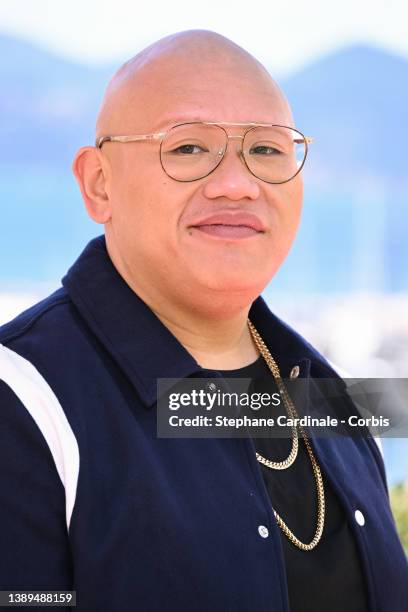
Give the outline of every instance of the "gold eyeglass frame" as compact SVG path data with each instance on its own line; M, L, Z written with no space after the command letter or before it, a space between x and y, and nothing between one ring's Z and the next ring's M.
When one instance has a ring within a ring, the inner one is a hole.
M246 134L252 130L259 127L279 127L289 129L299 134L300 138L294 140L295 145L303 142L305 146L305 152L303 160L301 164L294 175L283 181L267 181L259 177L248 167L242 148L240 152L240 156L248 171L259 180L272 184L282 184L288 182L297 176L304 166L308 152L308 146L313 142L313 138L306 136L297 129L290 126L276 124L262 123L255 123L251 122L247 123L215 122L195 121L179 123L172 126L164 132L160 132L142 135L128 135L114 136L110 135L102 136L96 139L95 146L100 150L105 142L114 142L123 143L154 140L152 141L160 141L159 157L162 168L166 175L179 182L192 182L203 179L211 174L221 163L228 149L228 144L230 139L240 139L244 141ZM183 180L177 179L170 175L166 170L163 164L162 157L162 144L165 137L171 130L186 125L210 125L220 127L224 132L226 136L226 148L218 153L220 158L217 164L206 175L193 179ZM243 135L229 135L223 126L236 127L249 127L245 131Z

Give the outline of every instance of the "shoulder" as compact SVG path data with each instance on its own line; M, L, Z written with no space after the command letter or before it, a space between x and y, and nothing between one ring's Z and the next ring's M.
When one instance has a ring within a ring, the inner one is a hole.
M24 395L29 387L33 393L35 387L44 389L45 381L39 372L47 368L47 364L56 360L58 355L62 350L64 339L67 335L68 330L72 325L70 310L70 301L65 291L60 289L21 313L11 321L0 327L0 379L15 391L19 389L18 396Z
M294 328L271 311L265 302L257 299L258 312L261 311L268 324L265 331L269 336L270 346L275 347L277 355L291 360L295 363L304 360L310 361L312 376L323 378L341 378L341 374L329 361L325 356Z
M71 301L65 289L61 288L19 314L12 320L0 326L0 344L5 345L11 344L25 335L34 334L39 325L43 330L49 325L58 320L59 324L69 320L69 313Z
M53 380L77 371L78 354L86 354L91 344L89 329L78 312L65 288L60 288L47 297L22 312L12 320L0 327L0 379L7 362L27 360L49 380Z

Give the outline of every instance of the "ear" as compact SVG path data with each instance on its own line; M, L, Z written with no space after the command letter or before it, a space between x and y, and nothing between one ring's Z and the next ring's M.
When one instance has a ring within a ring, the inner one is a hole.
M96 147L88 146L80 148L75 157L72 165L72 169L78 183L89 215L95 222L103 224L109 221L111 217L111 203L107 192L106 177L102 164L101 153Z

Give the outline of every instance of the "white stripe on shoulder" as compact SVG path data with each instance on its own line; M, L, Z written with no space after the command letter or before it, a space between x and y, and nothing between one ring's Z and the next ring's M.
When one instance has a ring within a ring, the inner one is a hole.
M0 344L0 377L13 391L23 404L41 431L49 447L62 483L65 489L66 507L66 519L68 530L75 502L79 470L79 450L77 441L59 401L46 381L33 364L15 352Z

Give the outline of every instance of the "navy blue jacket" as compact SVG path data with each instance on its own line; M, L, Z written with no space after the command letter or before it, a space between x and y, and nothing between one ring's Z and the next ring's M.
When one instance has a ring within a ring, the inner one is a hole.
M63 287L0 329L0 589L76 589L78 610L82 612L181 611L208 612L288 612L286 579L280 536L251 439L165 439L156 437L156 382L158 378L183 378L201 372L199 365L121 278L108 257L103 236L92 241L63 279ZM337 493L355 535L372 612L406 612L408 608L408 576L406 559L397 535L388 500L383 463L375 441L361 438L324 438L312 440L323 473ZM297 334L273 315L260 297L252 305L250 317L275 356L285 377L298 364L302 377L336 376L321 356ZM365 516L364 526L355 521L356 510ZM270 535L262 538L257 527L266 526Z

